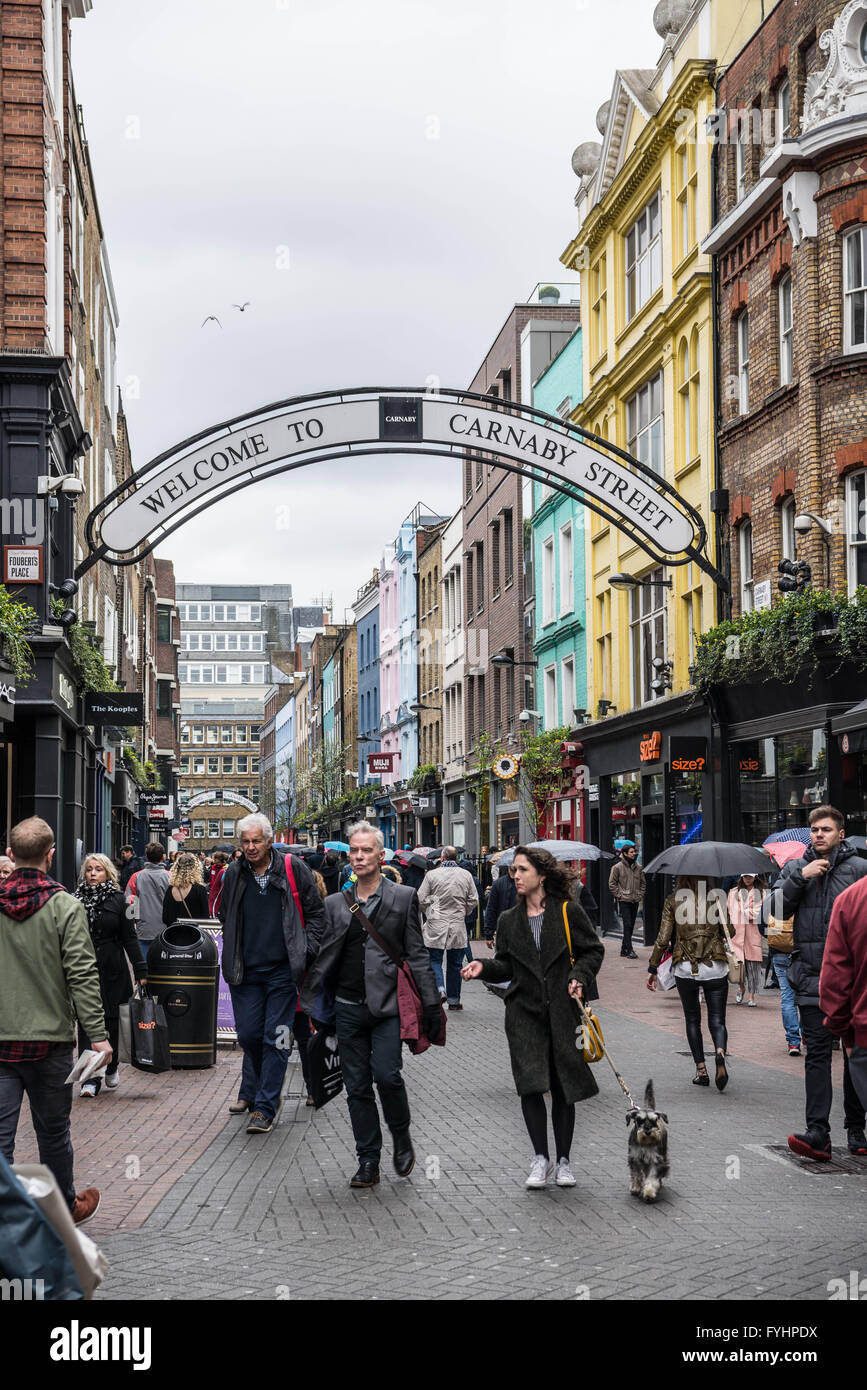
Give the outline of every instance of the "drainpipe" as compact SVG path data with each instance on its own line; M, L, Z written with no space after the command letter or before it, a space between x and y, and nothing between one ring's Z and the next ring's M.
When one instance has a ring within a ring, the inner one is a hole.
M713 440L713 488L717 498L721 499L722 488L719 443L719 429L722 421L719 341L720 333L718 257L714 253L711 258L712 315L712 358L714 405ZM714 508L714 517L717 566L729 582L728 591L717 587L717 622L730 620L732 615L730 548L722 517L728 513ZM711 155L711 227L715 226L718 219L717 181L719 157L719 140L714 143ZM719 74L714 81L715 110L719 110Z

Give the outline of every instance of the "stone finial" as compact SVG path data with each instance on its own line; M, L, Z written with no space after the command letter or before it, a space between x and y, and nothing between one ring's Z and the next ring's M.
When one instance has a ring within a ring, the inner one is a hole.
M579 145L572 154L572 169L579 178L589 177L596 172L601 158L602 148L600 142L586 141Z
M653 12L653 24L657 33L665 40L676 35L680 30L688 17L692 7L691 0L660 0Z

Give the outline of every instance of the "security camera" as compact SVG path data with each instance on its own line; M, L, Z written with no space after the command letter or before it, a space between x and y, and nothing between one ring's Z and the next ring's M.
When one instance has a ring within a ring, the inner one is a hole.
M82 495L86 489L82 479L74 475L71 475L63 479L60 489L65 496L74 497Z
M528 709L522 709L519 713L518 717L520 722L525 723L530 721L530 714Z
M812 529L813 521L810 516L803 514L797 514L794 519L793 526L796 532L800 534L806 534Z

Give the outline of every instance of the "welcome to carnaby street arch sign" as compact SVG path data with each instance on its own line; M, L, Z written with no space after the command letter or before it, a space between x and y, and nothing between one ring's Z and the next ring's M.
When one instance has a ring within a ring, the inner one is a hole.
M700 515L667 481L622 450L572 424L529 406L464 391L411 388L362 388L293 398L218 424L178 444L143 467L101 501L87 519L85 533L90 552L75 571L78 578L100 560L120 566L136 563L188 520L242 488L294 469L339 458L417 454L494 465L539 481L580 502L623 531L658 564L679 565L694 562L724 589L728 583L705 556L706 530Z

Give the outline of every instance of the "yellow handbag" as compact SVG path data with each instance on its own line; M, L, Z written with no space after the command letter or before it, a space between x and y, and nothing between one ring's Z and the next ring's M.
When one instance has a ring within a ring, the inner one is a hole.
M604 1038L600 1022L597 1017L587 1005L583 1003L581 1007L584 1020L579 1030L583 1046L583 1058L588 1063L594 1063L600 1060L604 1055ZM572 949L570 928L568 923L567 904L563 902L563 918L570 962L570 966L574 967L574 957Z

